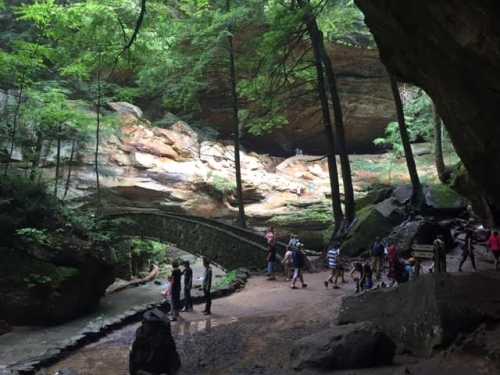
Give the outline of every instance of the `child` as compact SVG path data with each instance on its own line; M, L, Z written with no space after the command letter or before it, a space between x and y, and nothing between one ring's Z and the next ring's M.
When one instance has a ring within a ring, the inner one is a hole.
M369 263L368 262L363 266L363 271L361 283L361 288L365 290L370 289L373 287L373 274L372 269Z
M284 269L284 270L286 281L290 281L292 277L292 250L288 247L286 252L282 261L282 262Z
M328 287L329 282L334 284L333 289L338 289L339 288L337 284L340 273L339 265L340 250L338 244L336 244L331 248L327 251L328 268L330 269L330 275L328 279L324 283L325 288L329 288Z
M161 293L162 295L165 299L166 304L169 306L167 312L171 310L171 290L172 280L172 276L168 276L165 284L165 288Z
M355 262L350 274L356 284L356 293L360 293L361 287L360 283L363 277L363 266L360 262Z

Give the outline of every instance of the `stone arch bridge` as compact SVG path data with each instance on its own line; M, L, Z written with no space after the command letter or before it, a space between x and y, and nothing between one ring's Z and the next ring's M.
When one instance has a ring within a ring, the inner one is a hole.
M120 231L127 236L135 236L154 239L172 243L184 250L194 254L204 256L228 270L244 267L255 270L265 268L267 247L265 237L255 232L232 225L206 218L169 213L160 210L142 209L121 209L108 211L104 214L104 218L128 218L119 224ZM278 243L278 254L283 254L286 246L284 243Z

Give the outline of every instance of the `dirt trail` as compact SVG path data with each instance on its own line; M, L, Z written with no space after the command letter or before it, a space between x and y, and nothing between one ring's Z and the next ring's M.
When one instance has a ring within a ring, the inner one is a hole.
M323 282L327 277L327 272L306 275L307 288L292 290L284 280L268 281L263 277L252 277L245 289L226 298L214 301L212 317L207 318L199 313L203 306L196 306L197 312L182 314L182 319L172 324L173 333L183 365L180 375L281 375L297 373L289 367L291 347L296 340L333 325L343 296L354 292L354 283L343 284L340 290L325 289ZM94 344L84 347L49 369L48 374L53 375L58 369L71 368L81 375L128 375L128 352L138 325L134 324L115 332ZM333 372L337 375L449 375L498 374L498 369L492 369L490 364L477 357L465 360L461 353L450 353L445 356L439 355L429 360L419 360L408 357L396 357L395 365L387 368L340 371ZM486 254L478 254L480 269L492 269L490 257ZM456 250L450 254L450 268L456 268L460 253ZM316 375L321 373L303 370L300 375ZM470 265L464 267L465 272L469 271Z

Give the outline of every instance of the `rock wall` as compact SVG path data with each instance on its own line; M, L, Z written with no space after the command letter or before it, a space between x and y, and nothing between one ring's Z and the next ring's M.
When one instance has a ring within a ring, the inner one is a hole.
M357 153L372 152L376 150L373 144L375 138L383 136L387 124L395 119L395 111L387 75L384 67L380 62L377 51L363 48L356 48L339 45L333 45L328 49L336 70L345 119L347 143L351 151ZM298 147L311 154L325 154L326 146L323 134L321 113L316 94L300 97L291 104L286 112L289 124L266 135L257 138L245 133L243 140L249 148L261 152L266 152L276 155L289 155ZM226 137L232 134L231 106L227 82L221 77L214 78L209 89L201 98L201 106L200 119L217 129Z
M365 14L367 23L377 42L382 61L399 80L409 82L424 88L433 99L451 137L457 151L471 175L485 191L494 207L500 207L500 174L498 168L500 157L498 150L500 107L500 27L498 20L500 13L500 2L493 0L465 1L461 0L440 1L428 0L356 0L357 4Z

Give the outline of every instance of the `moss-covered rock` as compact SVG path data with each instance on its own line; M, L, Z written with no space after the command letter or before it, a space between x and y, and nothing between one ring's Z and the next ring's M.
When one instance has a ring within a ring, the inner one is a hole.
M424 189L425 198L427 207L428 207L436 211L440 211L446 213L452 213L449 211L458 211L466 209L466 202L464 198L454 190L447 185L439 184L426 186Z
M347 256L357 256L370 249L371 245L376 237L384 237L390 233L395 223L395 219L388 216L380 209L379 205L371 205L362 209L357 212L357 220L350 232L347 238L343 243L341 249L342 253Z
M390 197L390 196L393 191L393 187L380 187L370 191L364 196L360 198L356 199L356 208L358 211L368 206L376 204L381 202L386 199Z

